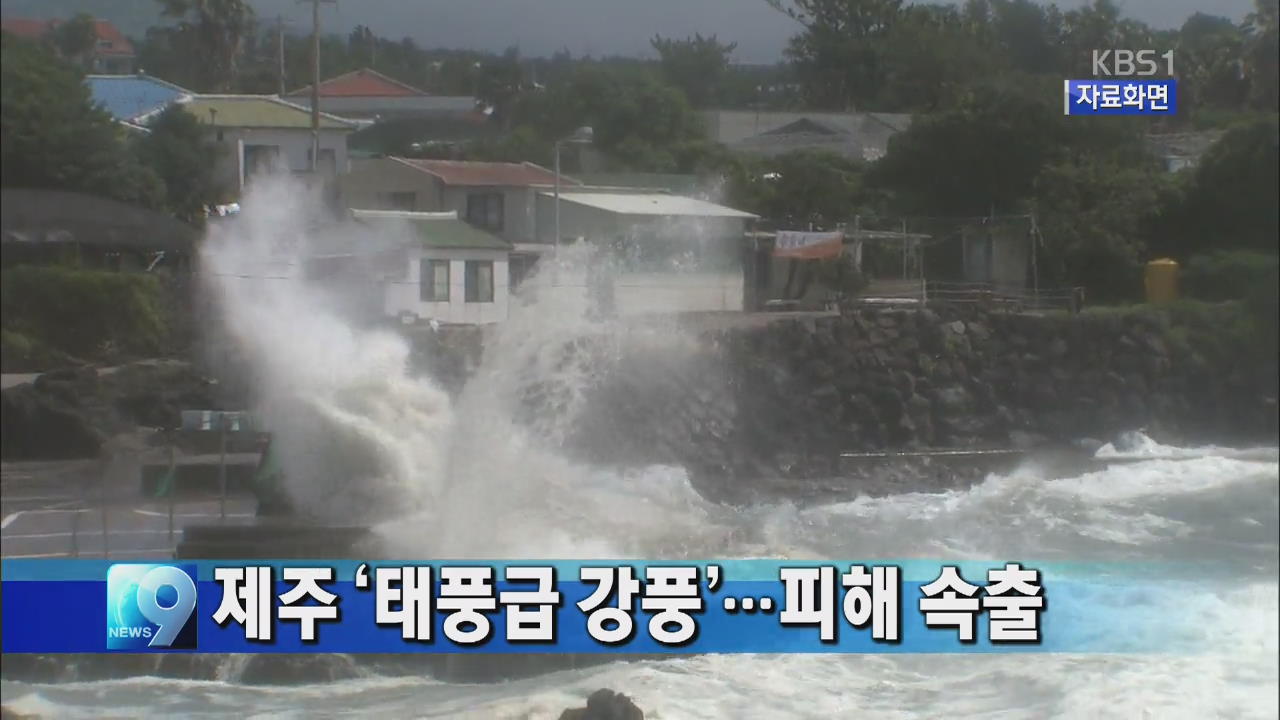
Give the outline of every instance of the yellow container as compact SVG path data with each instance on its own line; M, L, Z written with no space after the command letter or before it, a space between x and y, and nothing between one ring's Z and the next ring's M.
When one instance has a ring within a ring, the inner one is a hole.
M1179 266L1176 261L1169 259L1156 259L1147 263L1145 270L1145 281L1146 299L1148 303L1166 303L1176 300L1178 296L1178 278Z

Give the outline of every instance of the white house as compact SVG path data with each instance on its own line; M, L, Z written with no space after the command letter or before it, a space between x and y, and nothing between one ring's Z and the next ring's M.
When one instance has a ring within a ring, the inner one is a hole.
M601 254L598 266L608 269L592 277L567 275L563 282L571 286L593 287L617 315L695 312L740 311L753 306L754 280L753 243L747 236L747 224L758 217L753 214L698 199L665 193L574 188L560 194L560 233L562 238L579 238L594 245ZM552 244L554 235L555 194L540 192L537 207L539 241Z
M218 178L236 199L254 172L280 166L295 173L310 173L312 148L311 117L309 110L272 96L256 95L198 95L176 99L183 109L214 129L214 145L219 149ZM324 177L333 178L348 170L347 136L361 126L360 122L321 113L317 170ZM138 121L148 121L146 115Z
M459 220L455 212L425 212L370 210L352 210L353 218L372 233L381 233L380 244L390 242L393 248L384 266L388 270L383 278L383 312L406 322L434 321L447 324L489 324L505 320L508 312L510 244L498 237Z
M549 222L536 216L535 199L539 190L551 190L556 182L555 172L532 163L481 162L387 157L353 161L350 173L342 178L343 193L348 207L431 212L452 211L468 223L505 240L514 247L511 259L513 284L518 284L540 257L550 251L551 244L537 244L539 222ZM564 188L580 186L580 181L561 175L560 182Z

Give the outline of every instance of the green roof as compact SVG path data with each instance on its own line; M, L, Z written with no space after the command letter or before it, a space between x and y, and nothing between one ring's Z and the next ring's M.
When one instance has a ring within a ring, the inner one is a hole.
M446 217L433 219L411 219L407 220L424 247L442 249L465 249L510 250L513 246L501 238L474 227L461 220ZM385 218L371 217L362 217L357 220L363 223L390 223L405 222L405 219L391 216Z
M309 129L311 125L311 115L308 109L268 96L196 96L181 105L202 121L220 127L272 128L285 129ZM356 129L357 123L321 112L319 125L323 129Z

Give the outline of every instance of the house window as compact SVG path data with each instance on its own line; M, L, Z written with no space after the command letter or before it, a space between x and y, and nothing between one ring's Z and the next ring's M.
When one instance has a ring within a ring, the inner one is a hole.
M414 211L416 207L416 192L386 192L384 193L377 193L377 201L379 209L403 211Z
M466 221L474 226L493 231L503 231L504 199L502 193L477 193L467 195Z
M494 301L493 261L465 261L465 301L471 303L489 303Z
M420 262L420 300L424 302L448 302L450 298L450 287L449 260L423 259Z

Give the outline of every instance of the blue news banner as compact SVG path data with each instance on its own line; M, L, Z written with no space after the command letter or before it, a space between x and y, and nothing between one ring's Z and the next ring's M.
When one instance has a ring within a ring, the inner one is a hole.
M4 560L3 565L2 644L5 653L178 652L247 653L339 652L344 653L790 653L1103 652L1156 650L1177 606L1144 606L1131 598L1179 597L1177 587L1144 587L1137 573L1115 568L1034 567L1016 563L719 561L670 563L619 561L488 563L469 562L231 561L180 563L113 563L95 560Z
M1176 81L1172 79L1087 79L1083 80L1064 80L1064 114L1070 116L1101 115L1176 115L1177 99Z

